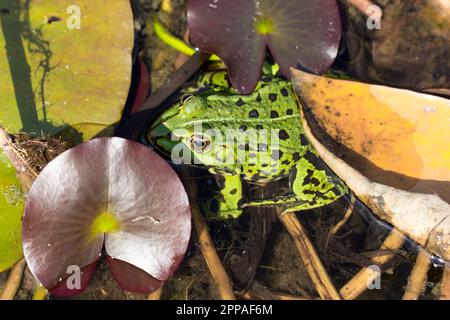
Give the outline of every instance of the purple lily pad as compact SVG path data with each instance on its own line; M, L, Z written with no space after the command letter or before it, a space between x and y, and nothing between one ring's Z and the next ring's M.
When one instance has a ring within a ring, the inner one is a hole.
M290 67L300 67L314 73L323 73L331 66L337 56L341 35L341 24L338 5L335 0L225 0L189 0L188 7L188 22L191 33L191 42L201 50L218 55L227 66L232 84L241 94L248 94L252 92L261 74L261 68L264 60L266 43L284 75L290 79Z
M47 289L56 288L55 292L71 293L75 294L81 291L63 287L70 275L68 269L72 266L83 268L97 261L104 246L114 276L120 285L131 291L148 293L162 285L174 273L181 262L187 248L191 230L191 219L188 198L181 181L171 167L154 152L137 143L119 138L100 138L82 144L64 153L49 163L36 180L27 197L22 231L24 253L30 270ZM133 280L135 275L147 280L140 284ZM91 278L93 271L86 274Z

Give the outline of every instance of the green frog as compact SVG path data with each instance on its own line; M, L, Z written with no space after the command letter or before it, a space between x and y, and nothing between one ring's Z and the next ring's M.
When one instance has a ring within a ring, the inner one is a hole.
M206 168L220 180L220 192L206 203L210 210L222 218L239 217L245 207L278 206L285 212L313 209L333 202L342 196L347 192L347 188L323 163L307 138L301 124L298 103L290 82L274 75L265 74L251 95L240 95L230 85L226 71L206 72L198 81L195 87L186 91L183 97L176 103L167 109L153 122L148 131L147 138L154 147L169 156L175 164L192 164ZM270 199L247 200L243 199L243 181L254 184L263 185L282 178L287 178L289 182L289 192L280 194Z

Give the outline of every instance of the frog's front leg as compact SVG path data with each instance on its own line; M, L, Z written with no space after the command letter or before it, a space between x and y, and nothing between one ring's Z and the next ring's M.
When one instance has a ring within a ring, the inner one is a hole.
M242 213L241 203L242 195L242 184L241 179L239 175L225 175L221 176L217 176L218 184L220 189L218 193L208 200L207 210L216 216L227 219L231 217L235 218L239 217Z
M327 205L337 200L347 192L347 188L343 183L331 176L326 171L316 167L306 159L301 158L290 174L290 187L293 193L292 195L273 198L275 199L255 201L244 203L243 207L258 206L282 206L284 212L291 212L311 209Z

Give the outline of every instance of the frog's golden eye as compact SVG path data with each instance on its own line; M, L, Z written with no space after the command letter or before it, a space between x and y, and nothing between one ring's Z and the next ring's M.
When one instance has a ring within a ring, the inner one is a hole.
M211 145L211 141L210 138L204 135L200 135L196 134L197 135L190 136L188 140L191 147L194 151L199 152L204 152L210 149Z

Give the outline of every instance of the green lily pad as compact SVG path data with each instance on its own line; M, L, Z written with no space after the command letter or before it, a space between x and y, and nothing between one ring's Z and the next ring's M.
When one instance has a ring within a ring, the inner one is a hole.
M24 195L21 191L19 182L17 178L15 169L0 147L0 272L7 270L9 268L23 256L21 241L21 222L24 205Z
M75 129L81 136L82 140L88 140L119 120L128 94L131 76L131 52L133 47L134 27L131 8L129 0L102 1L80 0L3 0L0 4L0 125L11 133L21 131L39 135L43 133L51 135L68 128Z

